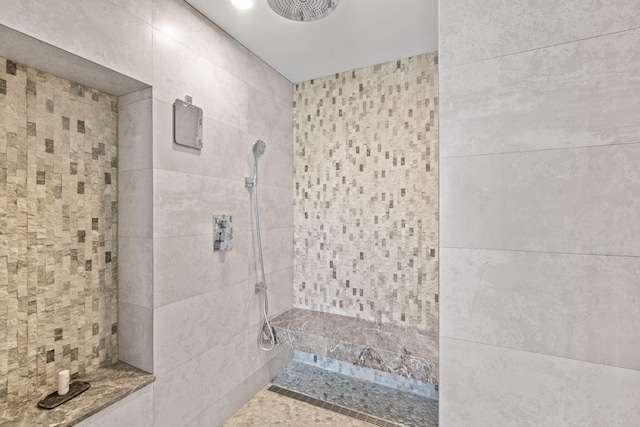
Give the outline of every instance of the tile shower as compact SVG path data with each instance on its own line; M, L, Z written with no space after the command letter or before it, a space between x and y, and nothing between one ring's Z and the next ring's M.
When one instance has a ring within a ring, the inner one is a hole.
M134 265L142 282L150 290L147 296L124 301L139 310L140 317L125 310L117 314L146 328L150 352L147 360L157 378L155 383L98 414L94 420L135 419L137 425L218 425L258 391L291 357L286 351L264 357L256 349L258 303L254 303L249 204L242 183L250 165L250 144L263 137L269 146L264 165L265 212L268 274L274 297L273 312L277 315L293 306L293 202L292 85L231 38L180 1L157 0L149 4L118 2L116 7L92 0L78 4L64 0L55 8L28 0L9 6L0 23L140 82L148 88L143 101L131 95L131 103L119 107L145 105L144 125L133 129L136 152L122 145L118 185L121 189L118 210L131 224L119 223L121 236L141 244L128 249L130 258L147 262ZM198 95L194 100L205 110L205 148L200 156L173 149L171 138L171 102L189 93ZM211 213L231 212L238 221L239 248L223 260L209 253ZM378 318L391 323L423 322L424 329L434 322L414 315L417 304L431 302L432 315L437 315L436 287L429 296L398 295L403 302ZM49 19L34 27L31 18L45 7ZM427 252L433 265L437 259L437 240L432 240ZM437 167L437 150L434 144L428 155L433 172ZM373 306L362 306L375 321L376 299ZM190 194L195 182L200 196L195 204ZM358 292L367 292L363 284L357 284ZM136 190L128 199L124 190ZM126 156L124 151L135 152L137 157ZM386 99L401 97L400 91ZM136 355L140 346L129 348ZM386 283L395 283L391 273ZM90 46L104 46L99 52ZM125 330L117 331L120 341ZM139 121L135 111L130 116ZM172 26L180 31L167 31Z
M117 361L117 212L118 118L116 97L0 57L0 226L3 252L0 256L0 346L0 404L13 404L54 388L59 369L70 369L72 375L83 374Z

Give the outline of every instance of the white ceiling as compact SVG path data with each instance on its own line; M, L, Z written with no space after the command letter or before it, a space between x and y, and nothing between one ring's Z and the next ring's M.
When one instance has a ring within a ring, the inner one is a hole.
M437 50L438 46L438 0L342 0L334 12L322 20L310 22L298 22L285 19L271 10L266 0L255 0L252 8L245 10L236 9L229 0L185 0L292 82L299 82L344 71Z

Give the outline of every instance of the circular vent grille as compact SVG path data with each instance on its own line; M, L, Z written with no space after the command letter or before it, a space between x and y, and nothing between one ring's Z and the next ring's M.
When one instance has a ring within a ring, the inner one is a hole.
M299 21L312 21L321 19L332 13L338 5L339 0L268 0L268 3L273 10L280 15L288 19Z

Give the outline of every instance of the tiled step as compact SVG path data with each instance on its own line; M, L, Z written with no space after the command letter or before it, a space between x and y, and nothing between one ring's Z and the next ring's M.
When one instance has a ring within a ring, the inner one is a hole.
M433 427L438 425L438 401L412 393L383 386L333 372L328 371L293 360L271 383L283 389L290 390L326 402L399 425L410 427Z

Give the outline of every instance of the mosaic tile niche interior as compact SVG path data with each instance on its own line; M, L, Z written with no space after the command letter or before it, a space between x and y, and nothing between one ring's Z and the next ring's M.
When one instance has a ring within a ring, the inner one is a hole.
M437 330L438 319L438 58L435 52L328 76L297 84L294 93L294 126L295 148L294 172L295 192L294 225L295 247L295 307L355 317L378 322L411 326L426 330Z
M116 284L117 210L117 98L0 57L0 404L13 404L55 389L58 371L69 368L72 374L82 374L117 361L117 288Z

